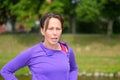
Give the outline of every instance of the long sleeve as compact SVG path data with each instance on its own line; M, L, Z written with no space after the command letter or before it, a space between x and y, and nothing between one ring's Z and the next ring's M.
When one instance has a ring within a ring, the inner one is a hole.
M17 79L14 74L15 71L27 65L28 63L29 57L30 59L30 53L29 55L30 50L27 50L23 52L16 57L12 60L9 62L4 66L3 67L0 72L0 73L3 77L5 80L17 80Z
M71 48L70 50L70 57L69 55L70 63L70 80L77 80L78 74L78 68L76 63L74 54Z

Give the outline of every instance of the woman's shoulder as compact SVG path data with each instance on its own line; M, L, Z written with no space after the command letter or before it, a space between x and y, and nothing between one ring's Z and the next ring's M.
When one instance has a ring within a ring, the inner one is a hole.
M28 48L22 52L20 53L25 53L31 55L36 54L34 53L42 52L43 51L41 47L40 48L40 44L36 44Z

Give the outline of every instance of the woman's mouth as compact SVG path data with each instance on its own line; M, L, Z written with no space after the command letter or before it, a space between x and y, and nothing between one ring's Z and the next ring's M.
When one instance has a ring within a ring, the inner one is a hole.
M56 42L58 39L59 38L51 38L53 42Z

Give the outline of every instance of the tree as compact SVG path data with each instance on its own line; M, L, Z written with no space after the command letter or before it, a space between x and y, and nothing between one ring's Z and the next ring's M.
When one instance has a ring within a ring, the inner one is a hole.
M34 25L34 21L39 18L40 15L39 12L40 9L42 4L44 1L36 0L28 0L30 1L26 0L20 0L17 4L13 5L9 8L11 8L11 13L17 16L18 23L19 22L24 22L26 25L26 27L32 27Z
M76 33L76 29L77 17L76 19L77 15L76 17L76 11L75 11L77 6L79 2L79 0L71 0L71 5L72 5L71 9L72 7L72 12L71 17L72 15L71 19L72 18L71 20L72 24L71 23L72 27L72 33L75 34Z
M97 0L81 0L81 3L80 1L77 7L76 12L78 17L76 18L80 21L87 22L96 22L97 19L98 21L100 14L100 6L97 2Z
M41 7L39 11L40 14L44 14L48 12L57 12L62 14L64 10L63 6L64 8L64 4L59 0L55 0L51 2L52 3L44 2L41 6Z
M10 14L11 6L16 4L16 3L20 1L18 0L11 0L13 1L7 0L0 0L0 21L5 23L6 22L8 21L6 20L11 20L11 23L13 27L12 26L12 30L14 30L14 23L16 19L16 16L11 13Z
M79 28L78 27L81 27L83 26L80 26L86 24L88 28L92 25L90 24L95 25L99 24L98 23L99 21L100 13L101 5L97 3L99 2L96 0L80 0L80 1L76 9L77 18L77 22L78 20L79 24L82 24L78 26L77 27L78 29L81 29ZM97 27L98 27L97 25L96 27L95 29L98 29ZM90 29L92 30L91 27ZM95 30L97 31L99 30ZM85 30L84 32L86 32ZM87 25L88 24L90 25Z
M4 1L5 0L0 0L0 22L5 22L6 21L8 16L7 17L7 13L9 12L9 9L5 6L8 4L8 0Z
M34 26L34 21L40 17L42 15L47 12L57 12L63 14L64 14L64 10L66 5L64 4L66 3L63 3L68 1L54 0L55 1L49 0L41 0L43 1L39 0L16 0L18 1L14 0L10 1L11 0L2 0L0 4L1 4L0 7L0 9L7 11L4 13L9 13L9 16L11 16L11 18L9 18L14 20L17 19L17 21L21 23L22 22L26 23L26 27L30 27L29 28L33 26ZM13 21L14 23L16 22L14 21ZM6 18L1 18L4 19ZM6 20L8 19L7 17ZM4 16L3 14L2 16Z
M26 0L21 0L16 4L11 6L11 12L12 14L17 15L17 20L20 22L25 22L27 28L28 26L29 28L34 26L34 21L39 18L40 18L40 16L47 12L50 12L53 11L51 12L55 11L53 12L63 13L64 9L63 6L64 6L62 2L59 0L51 1L53 0L46 0L42 1L38 0L28 0L30 1Z
M113 26L114 22L118 17L119 19L120 13L120 9L119 11L120 7L120 0L101 0L102 10L101 8L102 19L103 19L108 23L107 30L107 35L110 36L111 36L113 31Z

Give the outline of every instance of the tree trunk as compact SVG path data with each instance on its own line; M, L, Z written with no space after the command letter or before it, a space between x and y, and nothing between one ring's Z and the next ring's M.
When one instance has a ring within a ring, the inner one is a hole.
M107 35L110 37L112 34L113 30L113 26L114 20L109 20L108 23L107 31Z
M13 16L11 18L12 30L12 32L15 32L15 30L16 24L15 26L16 22L16 18L17 17Z
M76 34L76 15L73 15L72 20L72 33L75 34Z

